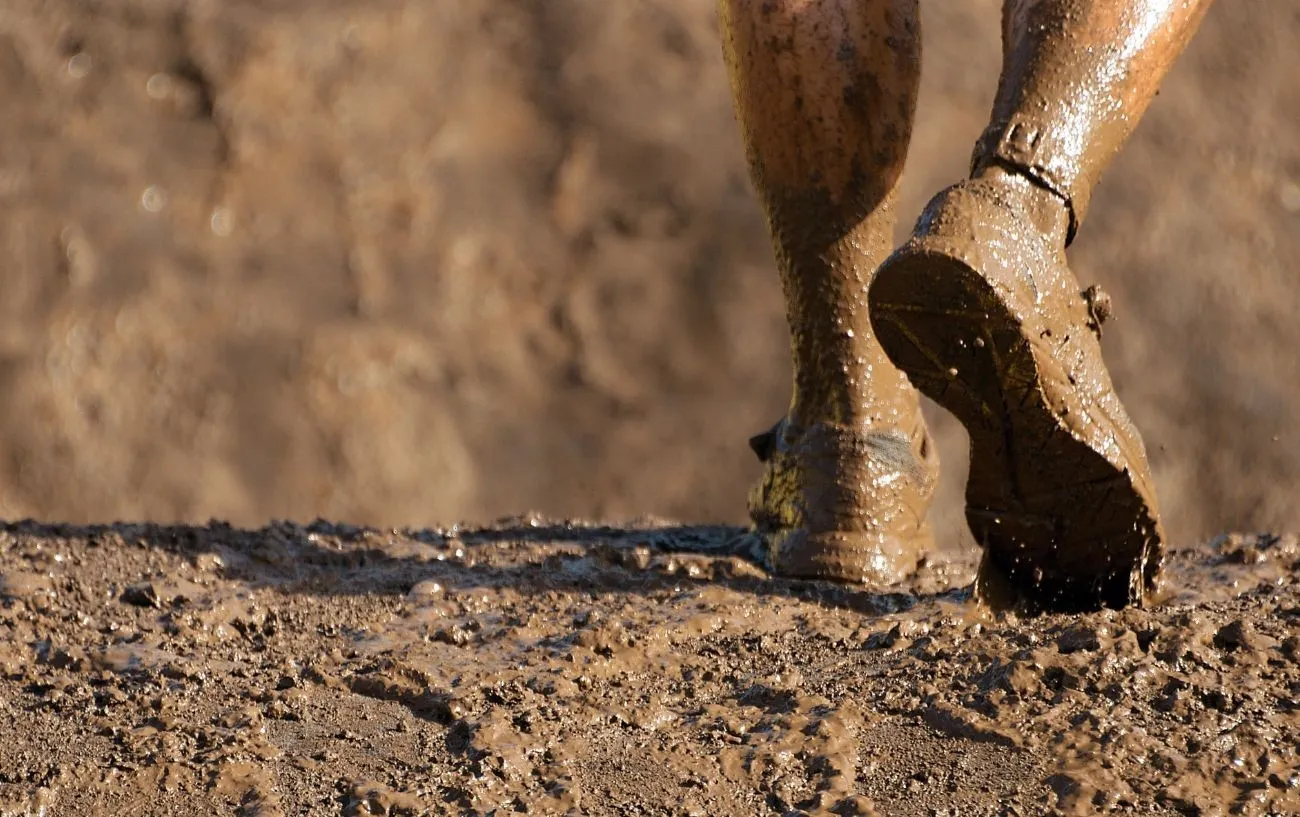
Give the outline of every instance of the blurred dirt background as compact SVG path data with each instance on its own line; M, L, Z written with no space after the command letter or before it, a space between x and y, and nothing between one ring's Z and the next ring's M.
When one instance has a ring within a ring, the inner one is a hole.
M536 509L551 516L626 517L648 514L702 521L742 521L744 491L759 471L744 443L784 411L789 376L782 305L761 217L749 192L719 56L713 4L704 0L461 0L455 2L303 0L4 0L0 23L0 516L84 521L315 518L413 527ZM1300 289L1294 285L1300 254L1300 3L1237 0L1217 4L1132 142L1102 184L1073 255L1081 278L1110 290L1118 313L1105 338L1120 390L1149 441L1172 537L1187 542L1222 529L1293 529L1292 486L1300 475ZM924 5L924 80L902 211L909 221L932 193L961 175L991 100L999 57L995 0L931 1ZM945 422L940 439L948 470L938 521L948 543L963 537L958 499L965 468L961 433Z

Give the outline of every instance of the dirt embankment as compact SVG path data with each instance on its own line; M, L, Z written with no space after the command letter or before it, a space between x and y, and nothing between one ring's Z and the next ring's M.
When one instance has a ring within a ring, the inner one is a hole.
M422 814L939 815L1284 815L1300 811L1300 547L1294 537L1228 537L1172 558L1170 599L1156 609L1027 620L986 614L963 598L970 563L935 563L912 585L876 591L768 578L746 557L735 527L598 528L522 520L503 528L412 532L282 524L254 532L230 528L6 526L0 538L0 815L418 815Z
M556 515L741 520L745 490L758 471L743 441L780 415L788 395L785 326L763 224L749 193L722 72L711 4L694 0L618 3L512 0L325 2L8 0L0 14L0 260L6 287L0 314L0 516L70 520L334 518L377 524L428 525L534 509ZM1292 527L1287 486L1300 478L1300 433L1295 426L1300 339L1300 101L1295 3L1243 0L1218 4L1129 147L1102 184L1073 255L1083 277L1112 291L1119 316L1105 334L1118 385L1149 441L1172 536L1187 543L1223 530ZM961 172L986 114L997 70L997 2L924 2L924 83L902 207L905 217ZM965 463L959 432L945 423L940 436L948 474L938 521L943 542L962 541L959 495Z

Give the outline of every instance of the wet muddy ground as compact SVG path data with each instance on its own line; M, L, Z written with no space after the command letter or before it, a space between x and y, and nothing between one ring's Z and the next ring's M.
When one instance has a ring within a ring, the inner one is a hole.
M1157 609L1031 619L990 615L972 605L964 590L973 566L967 561L928 565L910 586L871 590L770 578L750 560L741 529L644 523L618 528L555 524L524 517L488 529L405 532L282 523L260 530L125 525L89 528L14 524L0 529L0 723L0 815L746 814L1013 815L1048 814L1284 815L1300 812L1300 548L1295 537L1234 536L1173 554L1169 598Z

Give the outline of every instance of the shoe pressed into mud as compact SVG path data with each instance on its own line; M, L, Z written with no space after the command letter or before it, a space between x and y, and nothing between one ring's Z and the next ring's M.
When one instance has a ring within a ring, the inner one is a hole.
M772 430L751 439L751 446L766 465L764 476L749 493L750 514L769 568L778 575L874 585L895 584L915 572L920 559L932 550L933 541L926 517L937 479L938 462L918 407L896 426L857 430L824 422L798 429L784 419Z
M1101 355L1096 318L1066 263L1064 247L1069 215L1058 198L1014 174L999 173L963 182L939 194L924 213L911 240L885 262L870 285L869 306L873 327L888 356L922 392L956 416L969 431L971 460L966 496L968 525L985 552L976 591L996 605L1071 611L1141 604L1155 584L1162 559L1163 535L1144 446L1114 391Z

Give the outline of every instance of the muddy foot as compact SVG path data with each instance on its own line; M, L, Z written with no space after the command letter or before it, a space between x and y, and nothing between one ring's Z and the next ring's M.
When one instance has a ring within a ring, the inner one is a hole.
M773 430L752 439L750 444L767 465L765 475L750 493L750 511L770 569L781 575L880 585L896 583L914 572L920 558L932 549L933 542L926 517L936 481L938 464L918 407L905 425L856 431L842 426L821 423L801 430L782 420Z
M1046 609L1082 609L1140 604L1155 581L1161 560L1163 537L1144 445L1115 394L1103 361L1095 327L1098 321L1067 265L1064 250L1067 215L1061 202L1018 176L995 170L991 175L959 184L936 196L923 215L913 238L884 264L871 286L869 304L875 332L890 358L920 390L957 416L971 435L971 467L967 490L967 520L984 551L984 596Z

